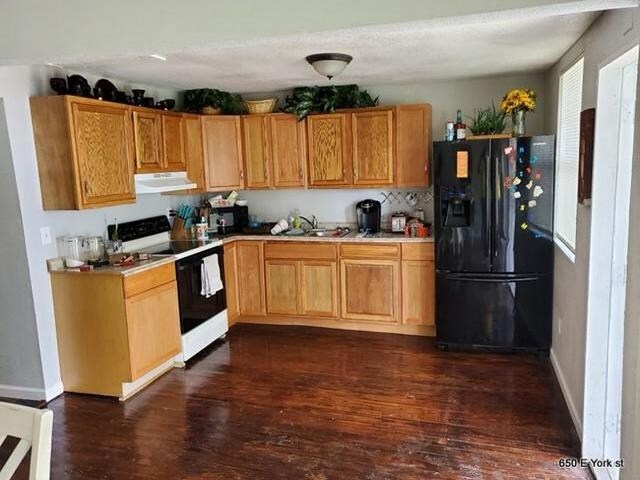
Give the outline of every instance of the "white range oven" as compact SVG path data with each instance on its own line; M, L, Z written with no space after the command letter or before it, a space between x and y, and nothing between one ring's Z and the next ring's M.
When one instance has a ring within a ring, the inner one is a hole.
M221 240L205 241L188 240L172 241L170 237L171 227L166 215L123 223L117 226L118 236L123 242L124 251L130 253L138 252L149 253L156 256L171 256L175 258L176 278L177 282L182 340L183 360L186 361L217 339L224 336L228 329L226 298L224 287L224 264L222 244ZM201 294L202 280L201 266L205 258L216 254L223 288L212 295L207 297ZM108 232L112 239L115 225L109 225Z

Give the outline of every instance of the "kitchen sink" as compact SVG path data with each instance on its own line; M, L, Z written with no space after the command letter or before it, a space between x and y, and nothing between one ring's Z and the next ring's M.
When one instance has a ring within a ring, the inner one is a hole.
M335 229L331 230L327 229L315 229L306 233L306 236L315 237L343 237L349 234L351 230L345 229Z

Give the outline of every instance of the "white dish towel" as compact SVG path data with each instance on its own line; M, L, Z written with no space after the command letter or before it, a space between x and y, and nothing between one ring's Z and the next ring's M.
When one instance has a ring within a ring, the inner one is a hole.
M202 259L201 270L201 295L208 298L214 295L219 291L223 289L223 285L221 277L217 254L213 254Z

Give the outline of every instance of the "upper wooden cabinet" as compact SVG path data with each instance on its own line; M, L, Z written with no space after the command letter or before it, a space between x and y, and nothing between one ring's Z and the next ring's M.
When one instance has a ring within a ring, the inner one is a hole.
M249 189L262 189L271 187L272 183L270 177L269 167L270 161L269 157L270 151L268 143L268 122L266 116L258 115L251 115L241 117L244 164L246 179L245 185Z
M306 123L297 121L295 115L275 114L268 116L269 122L270 155L272 160L272 185L276 188L305 187L306 131Z
M353 184L359 186L392 185L394 180L394 149L393 114L392 110L378 110L374 111L358 112L351 115L352 122L353 154Z
M181 114L167 113L161 114L162 136L162 143L163 161L165 169L169 171L186 171L185 144L182 124L183 118Z
M136 173L150 173L168 171L184 171L186 168L185 149L182 125L182 114L170 112L161 112L151 109L138 107L133 110L133 123L135 140L136 162Z
M144 110L133 110L133 121L135 140L136 164L136 172L143 173L159 172L164 170L164 162L162 150L162 119L159 112L144 109Z
M242 138L241 121L239 116L210 115L201 117L204 149L204 162L207 190L212 191L243 189L245 185L242 152Z
M186 164L187 177L193 182L197 184L197 187L189 192L203 192L206 188L204 164L204 156L202 130L200 115L192 114L182 114L182 133L184 144L184 156Z
M352 184L351 132L350 114L344 113L309 115L307 119L308 153L308 174L310 187L327 187L346 186Z
M429 185L430 170L431 116L431 106L427 104L418 104L414 105L400 105L395 107L396 125L396 185L402 187L424 187Z
M124 105L71 96L45 96L30 98L33 127L43 205L44 210L66 210L81 209L135 202L133 138L130 108Z

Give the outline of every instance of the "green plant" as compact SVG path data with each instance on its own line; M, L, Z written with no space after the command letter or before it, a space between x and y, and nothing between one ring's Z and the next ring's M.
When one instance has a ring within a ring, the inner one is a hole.
M241 95L215 89L203 88L205 89L198 89L188 90L184 92L184 108L186 111L199 113L205 107L219 108L222 114L240 114L245 113L245 107Z
M310 113L330 113L341 108L357 108L375 106L378 104L378 98L372 98L370 94L365 90L360 90L357 85L353 85L315 87L298 87L294 88L291 95L287 96L283 110L290 113L295 113L299 121L302 120Z
M500 134L506 129L506 113L502 111L497 110L494 103L492 101L492 106L484 109L474 110L474 116L470 118L471 122L469 126L470 131L475 135L479 135Z

